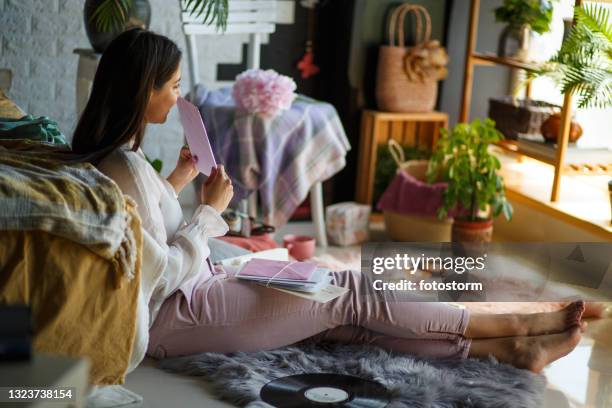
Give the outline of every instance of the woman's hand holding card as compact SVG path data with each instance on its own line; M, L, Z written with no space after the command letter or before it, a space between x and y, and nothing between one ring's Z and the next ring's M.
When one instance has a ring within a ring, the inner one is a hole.
M173 186L178 195L182 189L197 176L199 172L196 166L196 163L192 156L188 147L184 146L181 150L179 156L176 167L166 180Z
M207 180L202 186L200 192L200 197L201 203L209 205L221 213L227 208L233 196L233 187L230 179L225 170L223 165L218 166L213 168L210 175Z

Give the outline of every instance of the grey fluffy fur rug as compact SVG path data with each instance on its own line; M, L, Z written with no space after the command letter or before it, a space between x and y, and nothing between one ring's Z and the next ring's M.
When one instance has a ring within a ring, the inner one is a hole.
M218 397L236 405L251 408L268 408L273 407L259 399L260 389L271 380L284 376L307 373L335 373L351 375L380 382L390 390L391 401L387 408L409 407L414 408L439 408L466 407L499 408L515 407L528 408L542 407L546 379L542 376L499 363L492 358L487 361L472 359L461 361L418 359L411 356L392 353L373 346L304 343L269 351L230 354L208 353L162 360L159 365L166 370L200 376L210 383Z

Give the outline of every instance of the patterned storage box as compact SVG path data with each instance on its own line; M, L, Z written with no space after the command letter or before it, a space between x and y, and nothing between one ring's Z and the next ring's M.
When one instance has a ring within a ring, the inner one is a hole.
M326 207L326 226L328 238L332 244L343 246L354 245L368 240L369 236L369 220L371 208L367 205L364 205L353 202L343 202Z

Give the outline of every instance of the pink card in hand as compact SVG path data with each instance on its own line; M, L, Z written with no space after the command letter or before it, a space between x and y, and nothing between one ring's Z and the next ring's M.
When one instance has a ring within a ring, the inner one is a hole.
M241 275L267 278L286 279L291 279L308 281L311 277L316 268L316 264L311 262L296 262L280 261L264 259L251 259L242 269L240 272Z
M209 176L213 167L216 167L216 162L212 150L202 119L201 115L196 106L180 96L177 101L177 105L179 112L180 118L191 153L195 160L198 170L207 176Z

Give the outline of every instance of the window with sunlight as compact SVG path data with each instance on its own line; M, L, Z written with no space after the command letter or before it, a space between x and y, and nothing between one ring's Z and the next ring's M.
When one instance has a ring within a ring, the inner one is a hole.
M612 155L612 108L600 109L593 108L583 109L576 109L576 98L574 98L573 108L574 118L582 127L584 131L583 136L575 143L578 148L608 148ZM546 61L559 50L563 38L564 28L564 20L571 20L573 15L574 0L558 0L555 4L553 19L550 32L541 35L533 33L530 50L529 59L536 61ZM555 83L549 78L541 77L534 80L532 86L532 98L562 105L563 97ZM597 3L602 7L612 10L612 4ZM592 4L583 0L582 4Z

